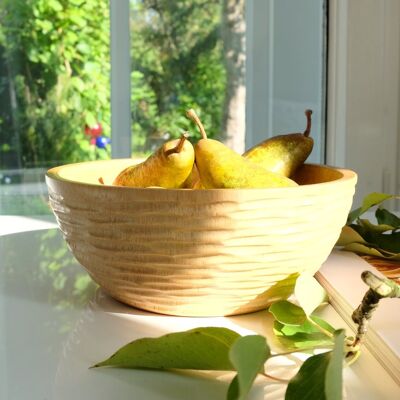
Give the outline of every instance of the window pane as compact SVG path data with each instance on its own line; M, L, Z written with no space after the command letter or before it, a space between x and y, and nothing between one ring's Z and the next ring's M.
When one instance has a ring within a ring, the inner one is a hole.
M306 125L305 110L311 108L313 112L313 123L312 134L315 144L309 161L324 163L325 111L326 34L326 3L309 0L290 1L256 0L249 1L225 0L202 0L173 2L165 0L131 0L132 94L131 98L133 150L135 156L142 157L154 150L167 138L179 136L182 131L189 130L194 141L200 136L185 116L185 109L193 108L199 113L209 135L225 142L229 147L240 152L273 135L303 131Z
M250 147L268 137L279 134L304 131L306 124L305 109L313 109L311 135L314 140L314 149L307 162L324 163L325 147L325 108L326 86L326 41L327 31L326 20L327 16L326 1L304 0L253 0L247 2L247 21L249 28L247 38L248 51L247 69L248 85L246 145Z
M33 0L28 2L24 0L3 0L0 5L0 177L0 214L24 214L31 215L49 213L44 177L45 169L58 164L109 157L107 148L101 148L106 140L96 136L110 136L109 49L109 14L108 3L101 0Z
M134 153L139 156L147 154L152 151L168 138L177 138L184 130L189 130L192 138L199 138L199 133L185 116L185 109L194 108L199 115L209 136L221 139L239 151L244 151L245 115L245 24L244 0L189 0L175 2L164 0L131 0L132 85L133 147Z

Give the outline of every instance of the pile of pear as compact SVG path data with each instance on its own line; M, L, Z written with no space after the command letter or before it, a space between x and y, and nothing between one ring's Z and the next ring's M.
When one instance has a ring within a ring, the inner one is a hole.
M142 188L191 189L222 189L290 187L298 186L293 177L298 168L302 165L311 153L313 146L313 140L310 136L312 110L305 110L307 121L305 132L279 135L269 138L256 145L241 155L217 140L208 138L204 126L194 110L190 109L186 113L187 117L195 123L201 133L201 139L193 146L188 139L189 135L185 133L178 139L167 141L154 153L141 163L127 167L116 176L112 185Z

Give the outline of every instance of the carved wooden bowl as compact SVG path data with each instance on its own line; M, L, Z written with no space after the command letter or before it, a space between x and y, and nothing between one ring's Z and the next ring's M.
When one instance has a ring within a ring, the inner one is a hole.
M247 313L265 308L273 299L270 289L278 282L292 274L307 271L315 273L328 256L338 237L351 207L357 176L353 171L315 165L304 165L295 178L301 185L297 187L257 189L218 189L206 190L111 187L112 179L125 167L133 163L130 159L115 160L87 162L56 167L48 171L46 178L51 206L66 240L73 254L99 286L117 300L138 308L158 313L187 316L217 316ZM104 179L105 186L98 182L100 176Z

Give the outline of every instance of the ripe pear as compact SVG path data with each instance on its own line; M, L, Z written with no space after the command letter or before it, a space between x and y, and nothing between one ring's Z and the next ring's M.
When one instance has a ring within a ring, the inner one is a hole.
M307 125L304 133L294 133L278 135L271 138L267 139L248 150L242 155L247 159L263 167L268 170L282 175L288 177L292 176L299 166L303 164L310 154L313 148L313 140L310 136L311 126L311 118L312 110L306 110L305 113L307 120Z
M187 116L195 122L201 132L202 137L195 146L195 160L202 184L206 189L217 188L258 188L275 187L298 186L295 182L283 176L268 171L256 164L251 162L229 148L219 141L212 139L208 139L201 121L193 110L187 110Z
M195 189L202 189L203 187L201 183L200 177L196 164L194 163L192 170L188 177L185 181L182 187L184 188Z
M152 187L175 188L180 188L188 177L192 170L194 162L194 150L192 144L187 140L188 134L186 133L179 139L169 141L165 143L153 154L142 163L128 167L121 172L114 180L113 185L135 187Z

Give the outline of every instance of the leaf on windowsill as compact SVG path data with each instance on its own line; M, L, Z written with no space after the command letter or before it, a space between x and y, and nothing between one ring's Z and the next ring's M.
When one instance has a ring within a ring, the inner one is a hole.
M284 300L290 297L294 292L296 284L299 275L298 273L294 273L289 275L285 278L279 281L262 294L263 297L267 298L270 304L272 304L279 300Z
M357 219L371 208L380 204L387 200L395 197L394 195L383 193L373 192L366 196L363 200L362 206L350 212L347 220L347 224L351 223Z
M336 246L344 246L348 245L352 243L366 243L365 241L360 234L351 227L347 225L345 225L342 229L340 236L336 244Z
M124 346L109 358L93 366L100 367L108 366L130 368L171 369L223 370L235 370L230 360L229 352L232 345L237 339L241 337L238 333L226 328L216 327L201 327L186 331L172 333L156 338L144 338L136 340Z
M343 329L335 332L335 343L332 351L311 356L303 363L299 371L289 382L285 395L285 400L295 400L299 399L306 400L313 400L317 399L324 400L338 400L342 399L343 383L343 370L344 344L345 334Z
M284 325L290 325L299 326L304 324L307 320L307 315L302 308L286 300L276 302L269 307L269 311L274 317L277 321Z
M286 325L276 321L274 323L274 333L280 343L287 349L307 350L316 347L331 347L333 344L333 339L321 331L316 325L320 326L323 329L333 334L335 330L328 322L316 316L310 316L314 324L307 320L301 325Z
M347 245L343 248L343 250L350 251L355 253L368 255L372 256L379 257L389 260L400 260L400 254L392 253L387 252L381 249L376 248L367 244L356 243L352 243Z
M250 336L239 337L232 346L230 352L230 359L237 372L228 389L227 400L245 400L258 374L264 372L264 364L270 356L270 350L265 337L258 335L248 335Z
M397 198L398 196L381 193L372 193L364 198L362 206L353 211L349 215L347 225L343 228L336 245L342 247L342 250L349 251L362 255L366 255L394 261L400 260L400 218L382 207L383 202L390 199ZM360 216L374 206L379 206L375 212L377 224L373 223L367 219L360 218Z
M393 229L400 229L400 218L395 215L387 210L382 208L378 208L375 213L375 216L377 220L378 224L388 225L393 227Z
M386 232L393 231L395 228L393 226L385 224L374 224L369 221L369 220L360 218L357 221L360 227L362 227L364 233L370 232L380 234Z
M161 369L179 369L237 371L228 389L227 400L244 400L250 391L254 381L259 373L264 373L264 364L270 356L270 350L265 337L258 335L241 336L235 332L226 328L214 327L206 327L168 334L157 338L144 338L136 340L119 349L114 355L102 362L98 363L93 367L111 367Z

